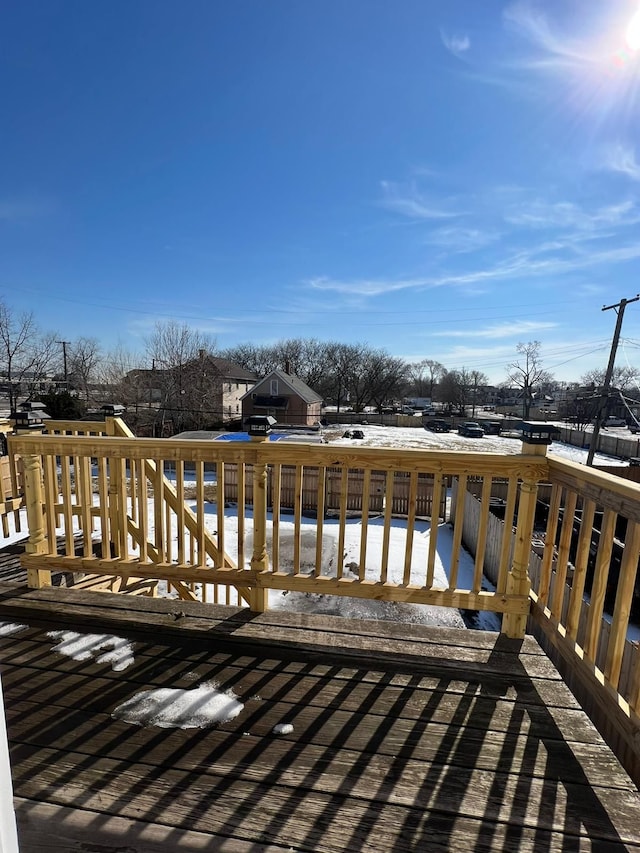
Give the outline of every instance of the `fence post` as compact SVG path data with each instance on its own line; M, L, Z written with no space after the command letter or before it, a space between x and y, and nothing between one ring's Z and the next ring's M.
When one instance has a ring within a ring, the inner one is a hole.
M535 516L538 484L540 477L540 470L535 466L525 466L521 474L515 543L512 566L507 576L506 591L507 596L529 596L531 584L528 570ZM527 615L507 612L503 617L502 632L512 638L523 638L526 631ZM546 458L547 444L530 444L523 442L522 453Z
M253 548L250 566L254 573L269 571L269 560L266 543L267 505L267 465L261 459L260 450L257 446L253 466ZM260 586L250 587L250 610L262 613L268 609L268 589ZM265 441L262 437L251 436L251 441L258 443Z
M44 514L44 504L42 494L42 464L40 455L34 454L22 454L22 460L23 464L24 490L27 520L29 535L25 548L26 554L40 555L48 553L50 546L45 533ZM37 568L28 568L27 573L27 582L29 587L36 588L51 586L51 571Z

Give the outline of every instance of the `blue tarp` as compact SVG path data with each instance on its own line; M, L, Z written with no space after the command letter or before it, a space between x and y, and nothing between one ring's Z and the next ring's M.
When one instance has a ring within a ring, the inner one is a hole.
M214 440L221 441L246 442L251 440L247 432L238 432L236 433L226 433L216 437ZM271 433L268 437L268 441L276 441L288 438L290 434L286 433Z

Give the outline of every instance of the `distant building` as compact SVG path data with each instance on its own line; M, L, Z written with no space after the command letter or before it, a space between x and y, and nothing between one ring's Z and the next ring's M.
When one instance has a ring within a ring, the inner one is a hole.
M202 349L198 357L182 365L168 369L134 370L127 375L124 385L124 395L129 406L146 407L166 411L168 418L179 428L205 428L213 424L222 424L240 420L242 416L242 398L254 384L257 378L256 374L227 359L213 356Z
M263 379L258 381L242 398L242 412L243 422L250 416L256 414L269 415L275 418L278 423L295 426L312 426L319 422L321 417L322 397L314 391L294 374L285 370L275 370Z

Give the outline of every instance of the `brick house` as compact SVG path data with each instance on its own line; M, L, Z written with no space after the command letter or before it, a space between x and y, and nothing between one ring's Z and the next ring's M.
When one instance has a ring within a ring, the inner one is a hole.
M244 422L250 415L271 415L280 425L303 426L313 426L321 420L322 397L314 391L294 374L285 370L275 370L254 385L242 398L242 416Z

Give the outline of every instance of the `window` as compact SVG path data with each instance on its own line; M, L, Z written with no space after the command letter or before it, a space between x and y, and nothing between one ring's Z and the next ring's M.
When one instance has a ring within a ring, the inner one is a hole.
M271 396L278 396L278 380L273 378L270 382L270 392Z

